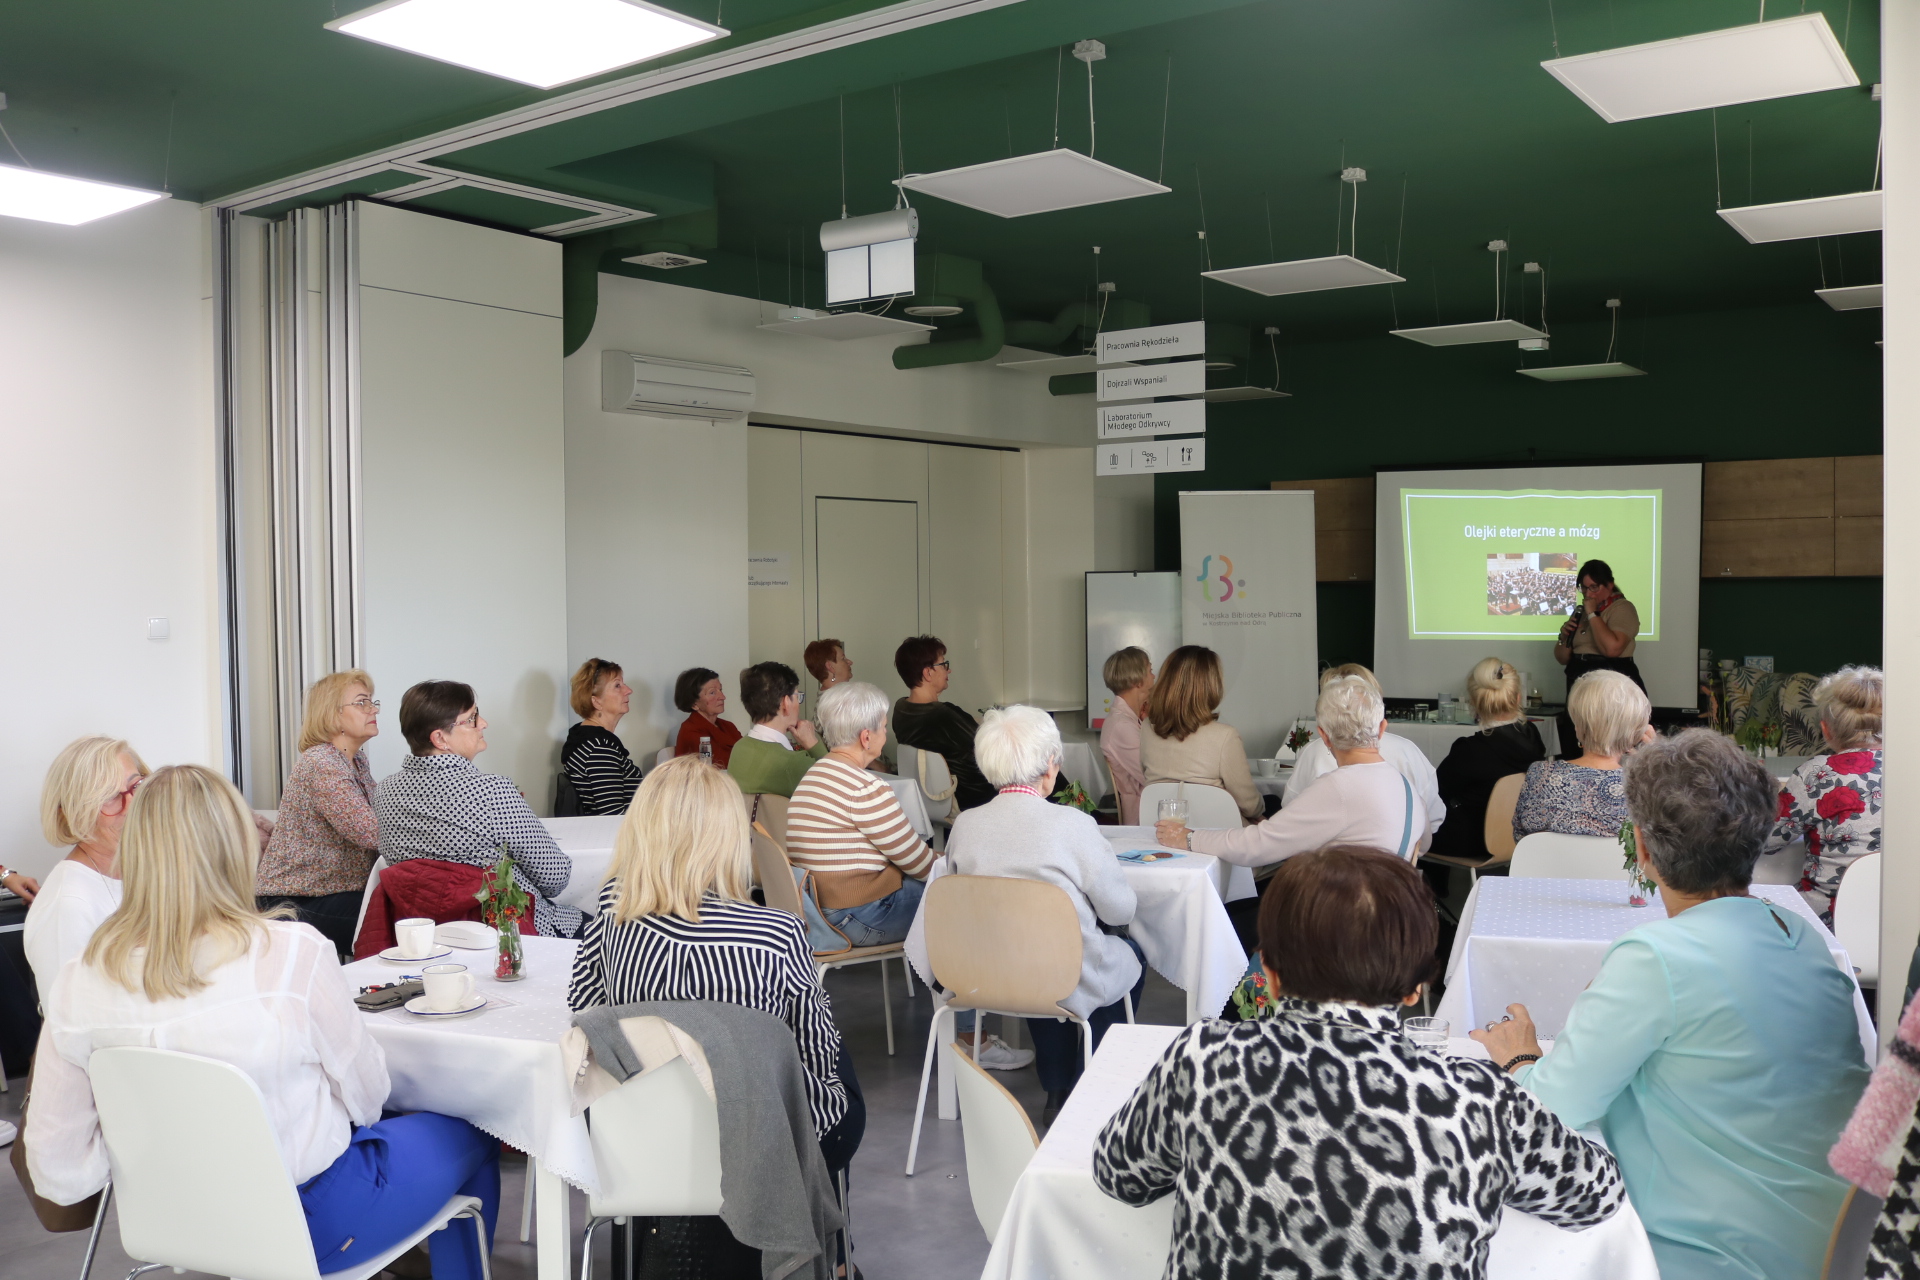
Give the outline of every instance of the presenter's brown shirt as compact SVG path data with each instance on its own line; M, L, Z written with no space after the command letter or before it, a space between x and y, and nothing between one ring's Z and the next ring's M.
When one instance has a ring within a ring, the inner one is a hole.
M1626 599L1618 598L1597 614L1608 628L1616 633L1624 633L1626 637L1625 645L1615 657L1633 657L1640 621L1635 607ZM1589 619L1584 619L1574 635L1571 647L1572 653L1605 656L1595 640Z

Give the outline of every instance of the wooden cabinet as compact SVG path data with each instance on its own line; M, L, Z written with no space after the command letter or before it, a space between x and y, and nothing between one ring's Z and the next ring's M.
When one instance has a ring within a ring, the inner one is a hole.
M1878 576L1881 572L1882 459L1872 456L1754 460L1704 464L1702 480L1701 577Z
M1375 481L1370 477L1272 482L1271 490L1311 490L1315 493L1316 580L1323 582L1365 581L1374 579L1374 513Z

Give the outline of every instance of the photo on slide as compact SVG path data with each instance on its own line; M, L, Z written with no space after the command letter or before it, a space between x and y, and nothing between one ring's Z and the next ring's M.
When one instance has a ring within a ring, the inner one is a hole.
M1500 637L1552 640L1579 601L1578 566L1593 558L1607 561L1622 591L1640 607L1642 641L1659 639L1662 490L1479 490L1401 489L1409 637Z

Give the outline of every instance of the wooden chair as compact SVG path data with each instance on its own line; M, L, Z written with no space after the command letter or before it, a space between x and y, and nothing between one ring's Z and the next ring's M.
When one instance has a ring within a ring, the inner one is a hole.
M1497 781L1490 796L1484 822L1484 840L1490 856L1483 859L1431 853L1423 854L1421 860L1448 866L1468 869L1472 879L1477 880L1478 874L1492 867L1510 864L1516 845L1512 832L1512 819L1525 773L1504 776Z
M785 911L799 919L805 928L807 922L799 888L785 851L763 824L755 822L751 842L754 872L761 886L768 906ZM889 981L885 961L898 960L905 975L907 997L911 999L914 985L903 942L877 946L857 947L839 951L813 953L817 972L822 975L831 970L866 963L879 963L889 1056L896 1053Z
M969 1191L976 1214L990 1244L996 1239L1015 1185L1040 1143L1027 1111L997 1079L950 1043L940 1051L949 1055L959 1097Z
M787 828L790 798L773 793L750 793L745 796L750 823L757 822L765 828L773 840L784 850L787 846L788 834Z

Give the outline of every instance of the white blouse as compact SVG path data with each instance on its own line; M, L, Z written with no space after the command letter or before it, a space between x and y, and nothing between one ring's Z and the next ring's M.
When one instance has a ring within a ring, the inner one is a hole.
M36 1059L33 1104L26 1119L29 1169L38 1192L58 1204L74 1204L105 1185L110 1171L85 1064L96 1048L131 1045L163 1048L217 1059L240 1067L259 1087L289 1175L299 1185L325 1170L346 1150L353 1127L377 1122L390 1087L383 1052L365 1029L332 945L307 924L268 920L249 953L212 971L208 986L185 998L153 1001L78 961L67 964L52 985Z
M46 1005L55 978L67 961L80 956L97 927L121 905L122 881L104 875L83 863L70 858L60 861L47 876L28 911L22 936L25 954L34 974L40 1004Z

